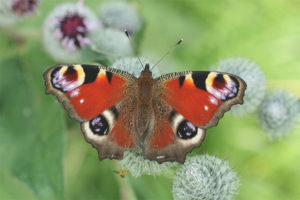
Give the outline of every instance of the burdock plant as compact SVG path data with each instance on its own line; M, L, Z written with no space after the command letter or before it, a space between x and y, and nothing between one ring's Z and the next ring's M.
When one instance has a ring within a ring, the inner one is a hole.
M198 155L191 157L187 158L185 162L176 172L172 190L173 196L175 200L193 200L197 199L202 200L228 200L233 199L236 194L238 193L239 183L237 174L230 168L227 161L221 160L214 156L204 155Z
M100 25L98 20L95 14L91 10L87 8L83 5L82 1L76 4L66 3L59 5L50 13L45 21L44 26L43 35L44 33L44 45L47 52L56 60L62 62L76 62L82 60L80 50L87 45L91 44L91 38L99 31Z
M109 2L102 4L99 10L99 15L102 22L105 27L107 27L121 30L122 32L125 28L131 35L137 32L142 28L143 22L140 15L134 7L130 4L124 1L112 1L114 2Z
M0 0L0 25L5 26L13 24L19 20L17 19L20 19L31 15L36 11L37 5L40 1L41 0Z
M172 162L165 162L161 164L160 164L156 161L151 161L147 159L145 159L143 155L143 151L141 147L137 147L137 148L125 151L123 159L119 161L120 164L122 168L128 170L131 174L132 176L137 177L141 176L142 175L150 175L155 176L164 173L168 172L172 167L176 166L176 163Z
M295 97L288 92L283 90L274 89L269 91L268 92L259 108L258 112L259 122L261 126L267 134L268 138L273 139L278 139L284 136L288 133L294 128L297 121L299 117L300 108L299 103Z
M93 43L92 45L94 49L102 53L103 53L109 57L113 58L113 60L124 56L129 56L133 54L133 51L129 40L126 36L124 32L119 30L107 28L107 29L102 30L96 37L94 37Z

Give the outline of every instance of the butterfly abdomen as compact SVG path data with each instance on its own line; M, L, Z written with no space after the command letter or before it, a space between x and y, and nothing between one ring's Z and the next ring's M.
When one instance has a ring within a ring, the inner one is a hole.
M145 132L149 127L151 116L153 116L153 108L152 104L154 85L154 81L152 77L152 73L150 71L144 70L141 74L141 75L137 81L137 97L136 118L136 124L135 122L137 132L141 135L145 133Z

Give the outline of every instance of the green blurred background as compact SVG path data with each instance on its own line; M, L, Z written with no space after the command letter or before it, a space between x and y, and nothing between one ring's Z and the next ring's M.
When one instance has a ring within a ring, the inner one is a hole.
M47 14L62 0L43 1L39 4L39 12L33 17L23 20L13 29L0 29L0 199L172 199L172 174L155 177L145 175L136 179L128 173L124 179L112 171L120 169L117 162L108 160L99 162L96 151L83 139L79 125L69 118L54 96L45 96L42 74L46 69L56 64L43 50L42 39L42 25ZM141 55L155 60L180 38L184 38L184 42L158 66L162 72L189 70L207 70L221 59L238 56L246 57L260 65L266 76L268 88L285 88L300 99L300 0L245 0L241 1L231 0L172 0L156 1L138 0L133 2L140 10L147 24L141 47ZM228 159L230 164L239 175L241 186L237 199L248 200L255 199L259 200L300 199L300 125L290 134L281 140L270 142L258 126L255 115L247 115L243 117L233 117L226 113L217 127L209 129L206 139L200 148L195 149L190 155L205 153L214 154L223 159ZM95 10L102 1L85 1L86 5ZM23 42L15 38L20 34L27 37Z

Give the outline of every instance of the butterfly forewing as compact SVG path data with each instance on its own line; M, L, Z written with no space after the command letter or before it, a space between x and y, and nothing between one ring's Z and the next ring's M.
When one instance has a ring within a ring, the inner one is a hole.
M44 73L44 77L46 85L46 93L54 94L63 105L65 109L69 112L70 116L81 122L81 128L86 140L94 146L98 151L100 159L109 158L115 158L119 159L123 157L124 148L134 148L137 140L130 132L130 117L131 113L127 113L127 108L134 104L134 98L127 98L134 95L134 94L136 78L130 74L120 70L94 65L62 65L52 67Z

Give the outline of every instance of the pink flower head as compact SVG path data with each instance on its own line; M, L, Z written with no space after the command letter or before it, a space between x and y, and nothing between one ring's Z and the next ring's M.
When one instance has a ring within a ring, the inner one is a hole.
M91 43L91 37L96 34L99 30L99 22L96 15L89 9L84 6L82 1L76 4L74 3L64 3L58 6L50 13L45 22L44 27L44 41L46 50L52 55L55 60L62 61L77 61L80 57L79 50Z
M69 49L70 50L74 50L74 48L81 48L90 43L90 40L86 37L88 33L89 29L85 20L83 16L81 16L77 13L67 13L63 18L59 19L59 23L57 23L57 26L54 35L56 38L61 40L62 44L64 47Z
M21 16L25 16L32 13L36 8L36 4L40 1L38 0L15 0L12 4L12 9L17 15Z
M97 25L96 20L90 20L90 10L84 7L82 1L79 1L79 3L73 5L73 9L66 9L65 12L61 12L61 15L53 19L53 24L55 24L54 37L60 40L62 46L70 51L74 51L81 48L90 43L90 39L88 37L89 32L93 30L97 29ZM62 10L64 9L60 9L60 11Z

